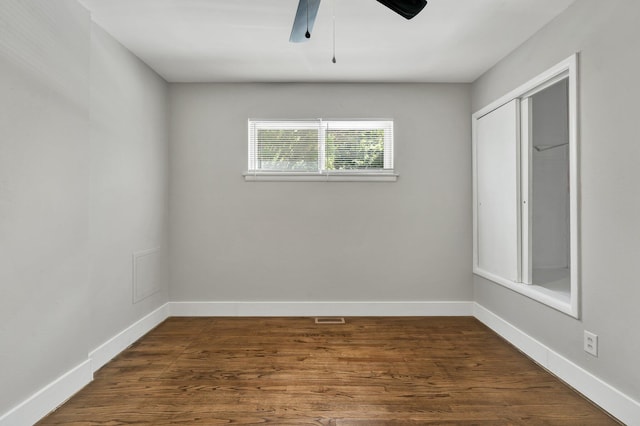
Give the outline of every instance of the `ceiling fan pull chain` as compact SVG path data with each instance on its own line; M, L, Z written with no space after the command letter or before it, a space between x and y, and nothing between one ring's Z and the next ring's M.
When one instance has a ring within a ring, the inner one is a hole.
M336 21L335 4L335 0L332 0L332 9L333 29L333 54L332 63L336 64L336 53L335 55L336 49Z
M307 0L306 3L306 19L307 23L306 24L307 28L306 31L305 36L308 40L311 36L311 35L309 31L309 0Z

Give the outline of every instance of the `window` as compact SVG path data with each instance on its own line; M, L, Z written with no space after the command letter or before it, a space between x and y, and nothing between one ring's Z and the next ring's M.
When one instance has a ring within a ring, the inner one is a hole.
M249 120L248 172L244 174L246 180L395 180L397 176L393 169L393 121L387 120Z

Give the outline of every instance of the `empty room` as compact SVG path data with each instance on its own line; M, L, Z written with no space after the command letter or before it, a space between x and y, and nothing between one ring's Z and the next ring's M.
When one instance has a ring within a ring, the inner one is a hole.
M638 136L640 85L640 1L631 0L0 0L0 426L46 425L191 424L361 425L456 424L640 425L640 281L635 271L640 262L640 140Z

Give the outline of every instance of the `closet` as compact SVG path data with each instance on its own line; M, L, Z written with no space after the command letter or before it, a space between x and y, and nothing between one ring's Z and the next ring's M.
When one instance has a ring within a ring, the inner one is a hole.
M568 302L570 293L570 243L569 218L570 202L568 120L568 91L567 80L565 79L533 95L530 99L531 107L531 122L530 179L530 206L531 264L525 282L541 286L556 291L559 297L564 297Z
M572 57L479 111L473 115L474 273L548 305L572 316L578 317L579 300L577 129L577 56Z

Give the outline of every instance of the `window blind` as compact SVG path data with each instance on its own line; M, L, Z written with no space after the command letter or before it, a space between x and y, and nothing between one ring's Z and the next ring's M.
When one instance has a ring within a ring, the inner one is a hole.
M248 168L250 173L296 173L319 174L358 173L393 173L393 121L389 120L249 120L249 131Z

